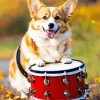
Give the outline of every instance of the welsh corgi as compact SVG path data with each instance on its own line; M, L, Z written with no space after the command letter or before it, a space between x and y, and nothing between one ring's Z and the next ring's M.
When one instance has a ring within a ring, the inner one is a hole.
M45 66L45 64L49 62L49 63L53 62L54 63L57 61L61 62L65 64L67 63L71 63L73 61L70 59L71 49L71 39L72 33L70 28L68 24L68 21L73 13L75 9L77 4L77 0L68 0L62 5L58 7L48 7L45 5L39 0L27 0L29 10L31 18L32 18L31 22L29 24L28 30L24 36L23 36L20 47L20 63L25 71L27 72L28 68L32 65L35 64L40 67ZM28 83L27 79L20 71L17 64L16 59L17 50L16 50L10 62L9 75L9 79L11 86L17 89L21 94L21 98L27 98L29 91L30 83Z

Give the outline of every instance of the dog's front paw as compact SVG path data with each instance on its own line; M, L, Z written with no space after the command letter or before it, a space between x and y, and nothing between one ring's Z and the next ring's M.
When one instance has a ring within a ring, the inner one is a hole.
M66 58L65 58L60 61L64 64L68 64L72 63L72 59Z
M33 60L29 60L29 64L32 65L37 65L38 67L42 67L46 64L45 63L42 59L37 59Z
M32 60L34 59L30 59L29 62L30 65L37 65L38 67L42 67L46 64L45 63L42 59L37 58L39 59Z
M37 59L36 58L35 63L38 67L42 67L46 64L45 63L42 59Z

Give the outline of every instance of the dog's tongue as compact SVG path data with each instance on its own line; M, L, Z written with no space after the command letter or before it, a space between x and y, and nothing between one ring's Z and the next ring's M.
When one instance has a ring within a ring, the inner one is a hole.
M47 31L46 34L47 32L47 37L50 39L54 38L55 32L53 31Z

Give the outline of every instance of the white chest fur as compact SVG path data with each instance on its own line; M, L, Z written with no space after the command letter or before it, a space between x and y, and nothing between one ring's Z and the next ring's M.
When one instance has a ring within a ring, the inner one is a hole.
M28 31L29 36L35 41L37 46L38 46L40 55L42 59L46 60L44 61L54 62L55 60L59 60L60 56L61 58L61 53L62 53L64 49L64 45L67 40L67 38L71 37L72 35L73 34L69 31L63 34L59 34L58 32L59 36L59 37L52 39L46 39L42 37L39 36L40 32L41 32L42 35L43 33L44 32L34 30L31 28L29 28ZM60 46L59 50L58 47L58 46Z

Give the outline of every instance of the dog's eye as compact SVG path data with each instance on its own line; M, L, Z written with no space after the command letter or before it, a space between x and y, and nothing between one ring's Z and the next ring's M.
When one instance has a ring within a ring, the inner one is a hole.
M61 17L57 16L56 15L55 20L59 20L60 18Z
M43 16L43 19L46 20L48 18L45 16Z

